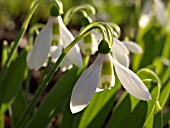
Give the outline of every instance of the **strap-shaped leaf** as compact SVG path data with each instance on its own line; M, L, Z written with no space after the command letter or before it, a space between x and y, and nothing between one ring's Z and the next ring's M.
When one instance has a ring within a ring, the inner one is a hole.
M0 82L0 113L4 113L9 106L12 102L16 96L21 86L24 74L24 73L26 66L26 59L25 61L26 55L26 51L24 51L19 54L19 55L15 60L9 67L7 70L6 74L5 75L1 81Z
M66 102L70 96L71 95L71 91L75 84L75 83L79 77L83 69L74 68L69 71L56 83L52 89L45 98L41 104L39 108L36 113L27 125L27 128L39 128L48 125L49 121L61 110L66 103Z

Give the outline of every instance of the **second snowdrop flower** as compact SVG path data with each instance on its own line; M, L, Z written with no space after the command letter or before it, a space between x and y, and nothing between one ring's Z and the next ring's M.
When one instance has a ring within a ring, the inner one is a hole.
M40 31L39 35L36 37L33 48L30 51L27 56L27 64L29 69L31 69L38 70L44 63L48 57L48 56L51 52L50 53L51 45L51 41L52 43L52 44L57 46L57 48L55 48L55 51L52 47L52 53L55 54L56 58L58 58L61 53L61 45L62 47L62 48L66 48L74 39L73 35L71 33L66 27L63 22L59 12L56 12L55 15L52 14L44 28ZM82 67L82 57L78 46L77 44L67 53L66 58L67 59L62 61L67 61L64 63L60 65L66 70L68 66L70 67L71 62L73 64L74 64L79 67ZM52 12L55 11L56 11L55 6L51 8ZM67 64L65 65L64 65L65 63ZM69 62L69 65L66 65L68 64ZM57 59L52 59L55 60Z
M113 87L115 83L115 81L113 68L112 66L114 65L115 70L120 81L125 89L131 94L135 97L142 100L151 100L151 98L150 94L148 90L144 84L137 75L126 67L122 65L111 56L110 51L111 49L107 42L108 41L102 40L98 48L99 53L97 57L91 66L84 71L76 83L74 87L72 92L70 104L70 108L72 113L76 113L84 109L89 103L93 96L96 91L97 88L104 89L110 89L112 85Z

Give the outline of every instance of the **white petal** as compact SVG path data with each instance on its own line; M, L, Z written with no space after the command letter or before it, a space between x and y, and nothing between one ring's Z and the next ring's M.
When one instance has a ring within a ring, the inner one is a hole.
M126 46L130 52L135 53L142 53L143 51L141 47L139 47L141 46L136 43L131 41L125 41L124 44Z
M51 44L52 36L52 23L53 23L51 19L49 19L46 25L40 32L38 36L36 37L34 45L31 51L28 53L27 58L27 64L29 69L33 69L38 70L43 64L46 60L47 59Z
M55 63L60 55L62 51L62 46L60 45L58 46L51 46L50 49L50 55L52 58L52 62Z
M118 62L126 67L129 67L130 62L129 57L127 54L123 54L118 52L114 52L116 53L113 53L114 60L115 58Z
M114 37L114 42L112 46L112 52L115 59L121 64L127 67L129 67L130 62L129 58L128 54L129 56L129 51L128 50L122 42L115 38Z
M112 60L113 64L114 64L117 75L121 83L126 90L135 97L142 100L150 100L152 99L148 90L144 84L136 74L129 69L120 64L116 61L113 58Z
M65 57L61 63L60 65L60 69L63 73L64 72L68 69L68 70L72 68L73 66L71 62L70 61L66 55Z
M100 54L99 54L96 59L90 67L84 71L76 83L73 89L71 99L70 106L70 110L71 108L72 113L76 113L84 109L89 103L93 96L98 85L99 80L100 78L100 74L103 58L104 57Z
M129 53L128 49L124 46L123 42L122 42L119 40L115 38L114 37L114 42L112 46L113 53L115 51L113 50L122 52L128 54L129 54Z
M60 25L60 32L63 45L64 48L66 48L74 39L73 35L71 33L66 27L63 22L61 16L57 17L57 19ZM70 59L72 63L79 67L82 67L82 57L80 51L80 49L77 44L75 45L74 45L72 49L67 53L68 58Z

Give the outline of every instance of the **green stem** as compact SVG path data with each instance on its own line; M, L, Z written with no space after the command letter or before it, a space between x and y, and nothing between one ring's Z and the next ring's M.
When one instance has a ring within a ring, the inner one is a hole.
M65 24L65 25L69 25L68 24L70 21L73 15L78 12L82 12L83 15L88 15L87 11L88 12L90 12L90 14L95 14L96 11L95 11L94 7L88 4L85 4L75 7L70 8L65 14L64 18L63 19L63 20Z
M28 95L29 97L30 89L30 84L31 76L31 72L32 71L28 70L27 69L28 73L25 85L25 95L24 95L27 100Z

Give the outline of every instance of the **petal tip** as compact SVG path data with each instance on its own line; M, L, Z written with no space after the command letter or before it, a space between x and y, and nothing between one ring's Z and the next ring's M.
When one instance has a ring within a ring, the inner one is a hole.
M73 114L77 113L83 110L86 106L87 105L76 105L76 106L71 103L73 102L70 102L70 109L72 113Z

